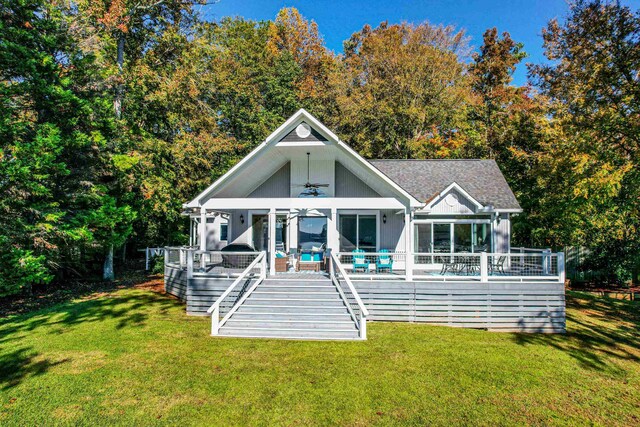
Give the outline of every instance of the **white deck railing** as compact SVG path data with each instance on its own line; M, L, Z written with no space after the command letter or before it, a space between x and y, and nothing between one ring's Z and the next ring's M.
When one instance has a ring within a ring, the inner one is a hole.
M367 330L366 332L366 323L369 313L339 259L335 254L330 253L329 259L330 265L330 276L347 307L347 308L359 331L359 338L366 341Z
M534 252L496 253L411 253L408 260L406 252L385 252L365 253L339 252L335 255L352 280L368 280L392 279L450 281L538 281L558 281L564 283L564 254L543 250Z
M256 288L261 283L265 280L267 272L266 261L266 252L262 251L255 258L214 303L206 312L211 315L211 335L218 335L219 330L236 311ZM233 301L229 304L223 305L230 296L234 290L242 282L244 287L238 290L237 295L232 296ZM254 270L258 265L260 272L256 278ZM221 307L229 307L228 311L221 313ZM243 288L250 284L252 278L256 279L248 289ZM224 315L221 320L220 315Z
M428 253L384 252L371 252L354 254L353 252L336 252L332 254L350 280L396 280L461 281L548 281L565 282L565 265L563 252L554 253L549 250L525 250L521 248L515 248L516 252L506 253L454 253L432 252ZM187 277L226 277L235 278L241 276L248 265L256 259L258 252L237 252L203 251L186 247L166 247L165 252L165 265L187 271Z

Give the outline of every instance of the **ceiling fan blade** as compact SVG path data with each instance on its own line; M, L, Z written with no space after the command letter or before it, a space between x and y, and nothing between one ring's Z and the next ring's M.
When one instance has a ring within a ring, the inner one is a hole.
M330 185L328 184L313 183L308 185L311 185L309 186L316 187L327 187Z

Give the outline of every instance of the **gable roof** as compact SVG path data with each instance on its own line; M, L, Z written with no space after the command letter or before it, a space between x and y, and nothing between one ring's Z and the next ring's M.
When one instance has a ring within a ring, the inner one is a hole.
M521 208L498 166L494 160L482 160L473 159L469 160L370 160L370 163L420 201L427 203L454 183L462 188L477 201L484 205L493 205L496 210L521 211Z
M407 198L411 206L420 206L422 203L396 182L388 177L373 166L353 149L343 142L331 131L317 119L304 109L300 109L273 132L260 144L244 158L188 203L182 205L186 208L192 208L201 206L205 200L218 188L231 178L267 148L274 145L291 134L295 127L301 123L305 123L311 126L313 139L319 141L328 141L332 142L344 153L357 161L372 174L378 177L383 181L397 193Z

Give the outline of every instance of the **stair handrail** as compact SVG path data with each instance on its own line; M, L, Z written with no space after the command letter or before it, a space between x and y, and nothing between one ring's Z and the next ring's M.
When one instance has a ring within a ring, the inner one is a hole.
M261 271L257 283L249 290L251 291L266 278L266 251L262 251L239 276L223 293L207 311L207 314L211 314L212 322L212 335L217 335L221 326L226 322L232 313L232 310L236 311L240 303L245 301L245 297L239 299L226 316L220 322L220 306L223 301L233 290L238 284L244 281L249 274L260 261L261 263ZM248 293L244 295L248 296Z
M362 339L366 339L366 320L369 315L368 311L361 299L351 280L348 276L344 268L335 254L332 252L330 253L331 265L330 274L335 284L336 284L341 295L344 299L351 314L350 303L344 294L341 283L335 271L336 267L347 285L348 290L351 294L357 305L360 313L360 319L357 320L360 337Z

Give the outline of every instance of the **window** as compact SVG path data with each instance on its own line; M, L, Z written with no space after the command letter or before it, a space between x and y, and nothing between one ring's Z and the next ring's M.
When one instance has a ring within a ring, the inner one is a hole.
M415 228L414 239L415 239L414 246L416 252L423 253L432 253L431 242L432 241L431 234L432 224L427 223L425 224L416 224Z
M223 241L227 241L228 239L228 223L221 223L220 226L220 240Z
M454 248L454 252L472 252L472 224L467 224L464 223L460 224L453 224L453 232Z
M376 215L345 214L339 216L340 250L347 252L356 249L361 249L368 252L375 252L377 248L377 219Z
M491 225L487 222L458 222L454 223L419 223L415 225L414 232L414 247L417 252L422 253L438 253L487 252L491 252Z
M326 248L327 238L327 217L299 217L298 222L298 243L300 250L311 250L314 248L319 248L324 244Z
M451 252L451 224L433 224L433 252Z

